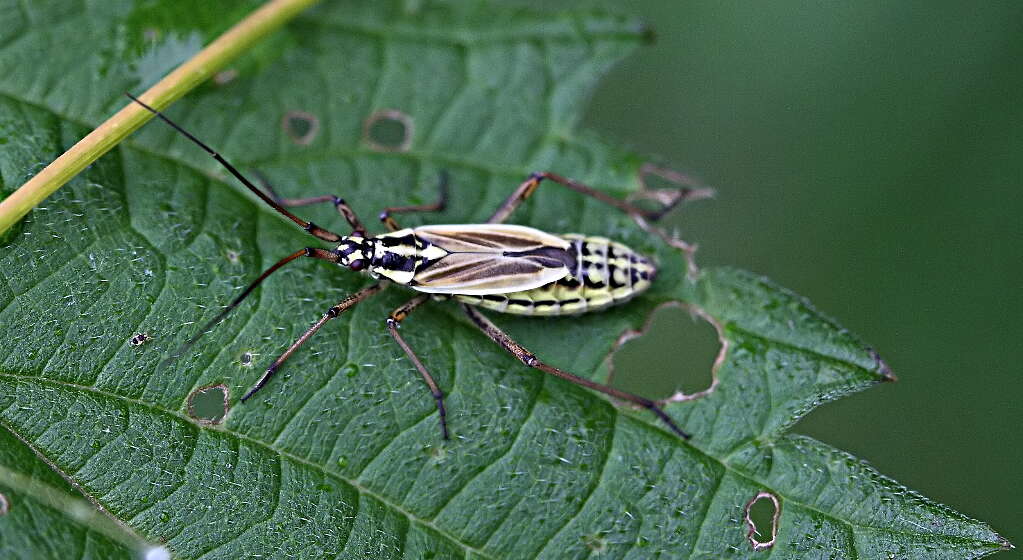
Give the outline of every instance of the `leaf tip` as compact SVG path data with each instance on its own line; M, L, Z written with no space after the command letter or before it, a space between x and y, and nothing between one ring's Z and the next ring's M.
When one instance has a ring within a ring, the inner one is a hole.
M643 44L648 45L656 44L658 38L657 33L653 26L649 22L643 21L638 24L637 32Z
M898 381L897 375L892 371L890 367L873 348L866 348L870 356L875 362L875 371L882 377L881 382L893 382Z

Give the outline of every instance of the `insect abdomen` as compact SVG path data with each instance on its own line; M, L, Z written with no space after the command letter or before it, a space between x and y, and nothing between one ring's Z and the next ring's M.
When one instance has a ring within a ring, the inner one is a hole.
M455 299L469 304L504 313L534 316L574 315L603 309L626 301L647 289L656 273L656 269L652 262L623 244L600 237L585 236L577 234L567 234L559 236L571 242L576 255L576 270L568 276L559 280L531 290L499 294L491 294L479 296L457 295Z

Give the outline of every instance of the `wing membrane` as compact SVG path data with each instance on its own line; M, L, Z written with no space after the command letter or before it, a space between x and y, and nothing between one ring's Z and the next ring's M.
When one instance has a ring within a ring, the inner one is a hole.
M493 252L497 253L526 251L546 247L567 249L571 246L568 241L560 237L536 229L523 226L502 224L486 224L482 225L439 225L414 228L414 233L423 240L439 246L452 253L469 252Z
M567 240L535 229L522 226L497 224L491 225L427 226L413 230L417 237L448 252L415 273L413 287L419 291L430 293L475 295L497 294L536 288L565 277L575 268L575 255L570 251L571 245Z

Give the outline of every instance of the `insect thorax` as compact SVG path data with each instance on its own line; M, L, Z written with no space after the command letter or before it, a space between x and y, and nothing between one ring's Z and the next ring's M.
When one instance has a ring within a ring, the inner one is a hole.
M442 249L426 242L416 236L413 229L408 228L381 235L363 241L361 250L368 265L368 271L375 278L384 278L396 283L411 286L416 272L448 254Z

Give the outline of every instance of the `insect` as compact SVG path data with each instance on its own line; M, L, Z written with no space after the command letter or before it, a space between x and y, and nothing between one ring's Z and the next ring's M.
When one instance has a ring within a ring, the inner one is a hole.
M601 310L624 302L648 288L657 271L652 261L620 243L605 238L575 234L554 235L531 227L503 224L510 214L546 179L617 208L635 218L657 219L683 199L685 191L656 211L642 209L577 182L549 172L533 173L511 194L485 224L441 225L400 228L393 214L443 210L447 199L446 181L442 179L440 200L433 204L387 208L379 217L389 232L371 236L348 204L334 195L289 200L278 197L271 188L260 190L226 159L158 111L128 93L129 97L203 149L262 201L318 239L333 245L332 249L307 247L287 256L268 268L173 356L178 356L210 329L220 322L268 277L288 263L304 257L322 260L356 271L366 271L376 282L335 304L266 369L254 386L241 399L243 403L261 389L290 356L325 324L381 290L386 281L420 293L390 313L385 322L388 331L422 377L435 400L443 439L449 439L443 392L398 329L409 314L431 299L450 299L456 301L475 327L527 366L650 410L679 437L690 438L654 401L570 373L547 364L492 323L479 309L519 315L546 316L571 315ZM298 217L285 208L330 202L353 229L349 235L340 235Z
M131 346L141 346L153 338L147 333L143 332L135 335L128 341Z

